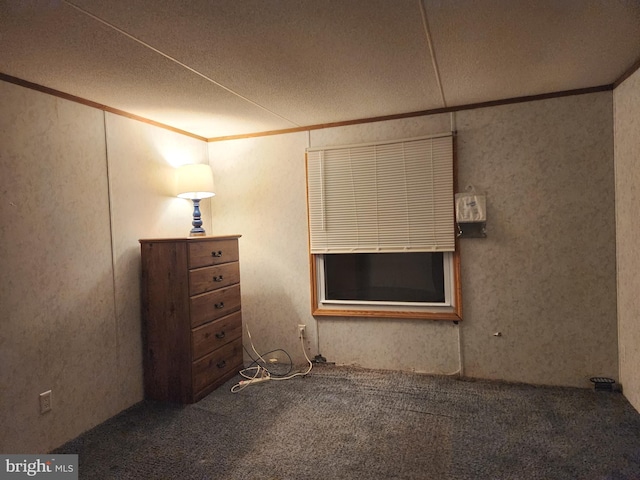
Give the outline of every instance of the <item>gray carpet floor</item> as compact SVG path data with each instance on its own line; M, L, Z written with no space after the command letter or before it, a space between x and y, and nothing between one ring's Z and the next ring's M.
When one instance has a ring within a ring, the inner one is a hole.
M619 393L570 388L541 387L482 381L471 381L407 373L385 372L322 365L315 368L307 377L260 383L233 395L229 390L238 380L234 379L196 404L184 407L145 402L128 410L61 447L56 453L78 453L80 479L223 479L227 480L440 479L531 479L640 480L640 416Z

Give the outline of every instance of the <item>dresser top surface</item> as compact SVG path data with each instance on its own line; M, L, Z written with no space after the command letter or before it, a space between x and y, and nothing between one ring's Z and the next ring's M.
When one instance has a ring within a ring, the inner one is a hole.
M204 236L184 237L166 238L144 239L140 239L139 241L141 244L146 243L158 243L165 242L169 243L182 242L199 242L215 240L220 240L237 239L242 236L238 234L234 234L232 235Z

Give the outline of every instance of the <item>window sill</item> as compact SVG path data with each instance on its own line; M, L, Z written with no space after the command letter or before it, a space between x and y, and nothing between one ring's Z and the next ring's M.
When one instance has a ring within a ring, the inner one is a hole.
M444 321L456 321L462 321L461 312L452 309L444 311L424 311L420 312L416 311L390 310L361 310L318 308L312 310L312 316L337 317L384 318L407 319L435 320Z

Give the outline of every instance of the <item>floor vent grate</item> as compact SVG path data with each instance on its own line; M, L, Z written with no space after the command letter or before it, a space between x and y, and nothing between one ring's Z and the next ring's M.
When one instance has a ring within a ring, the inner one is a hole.
M615 380L605 377L593 377L589 380L594 383L595 390L600 391L612 391Z

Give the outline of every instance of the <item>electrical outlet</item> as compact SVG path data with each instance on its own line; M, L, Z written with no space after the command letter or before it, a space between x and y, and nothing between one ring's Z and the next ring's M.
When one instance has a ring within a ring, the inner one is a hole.
M304 339L306 331L306 326L303 324L299 324L298 326L299 336Z
M43 414L47 412L52 410L52 397L51 399L52 394L51 390L50 390L40 394L40 410L41 414Z

